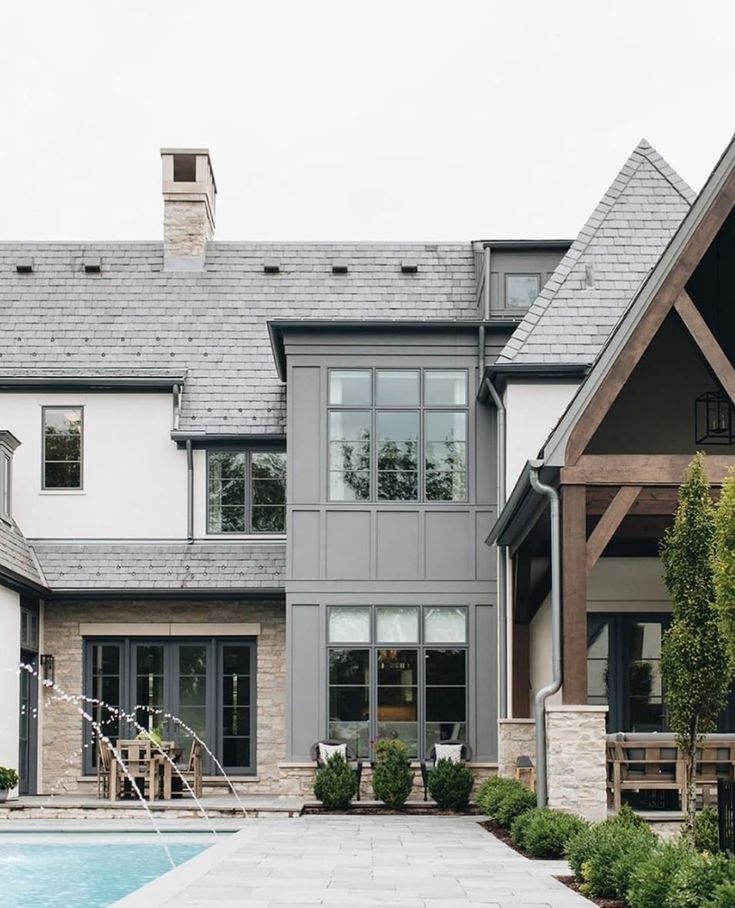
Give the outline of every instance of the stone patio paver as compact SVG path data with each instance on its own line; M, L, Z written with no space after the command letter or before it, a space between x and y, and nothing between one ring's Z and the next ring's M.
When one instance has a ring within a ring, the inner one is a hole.
M348 908L590 908L592 903L565 887L553 875L568 872L564 862L531 862L488 833L471 817L403 816L306 816L286 821L255 819L235 836L117 903L119 907L153 903L160 908L222 908L235 904L249 908L267 908L323 905Z

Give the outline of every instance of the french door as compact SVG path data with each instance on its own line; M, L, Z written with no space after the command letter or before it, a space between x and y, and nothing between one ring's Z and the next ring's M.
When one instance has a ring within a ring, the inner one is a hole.
M164 740L174 740L186 754L195 735L202 739L217 759L205 753L205 772L218 774L217 760L228 774L253 774L255 770L255 641L238 638L183 638L173 639L117 638L85 641L85 673L88 696L105 702L135 716L136 722L121 720L100 704L93 705L94 717L113 741L118 737L135 736L141 727L158 732ZM86 747L86 770L94 770L96 755L93 747ZM91 724L86 722L85 734L87 742L91 740Z

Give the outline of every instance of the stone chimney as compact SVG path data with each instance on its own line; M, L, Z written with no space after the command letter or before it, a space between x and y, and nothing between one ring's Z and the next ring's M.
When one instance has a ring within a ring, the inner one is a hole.
M162 190L164 202L164 268L172 270L203 270L207 241L213 238L215 222L216 185L208 149L165 148L161 151L162 165Z

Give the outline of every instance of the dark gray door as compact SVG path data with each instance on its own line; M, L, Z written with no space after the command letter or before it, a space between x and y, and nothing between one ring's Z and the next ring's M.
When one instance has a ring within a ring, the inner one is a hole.
M38 684L37 677L26 670L20 670L19 719L19 773L20 777L19 790L21 795L36 793L37 715L38 693ZM37 670L38 655L26 650L21 650L21 663L30 666Z

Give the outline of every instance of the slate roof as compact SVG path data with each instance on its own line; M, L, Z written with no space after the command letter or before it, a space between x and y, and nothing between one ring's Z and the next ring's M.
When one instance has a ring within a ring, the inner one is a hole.
M286 542L212 542L188 544L177 542L83 542L35 540L32 545L50 588L55 592L110 590L132 591L139 590L208 590L274 589L284 587Z
M18 577L30 581L40 586L45 585L43 579L40 575L28 543L15 523L9 524L0 519L0 570L5 570Z
M276 375L266 324L268 319L292 317L430 319L472 318L476 315L474 253L470 243L443 244L209 243L204 272L163 271L163 243L118 242L114 243L0 243L0 377L90 373L135 374L164 370L186 374L180 428L218 433L284 433L286 391ZM92 256L101 258L101 274L85 274L82 261ZM33 259L33 273L16 273L19 259ZM400 264L406 259L418 264L418 274L402 274ZM280 274L263 274L265 261L279 261ZM347 263L348 274L332 274L333 262Z
M502 351L497 362L590 364L594 361L646 277L671 239L694 200L695 194L649 143L643 139L634 150L534 303Z

